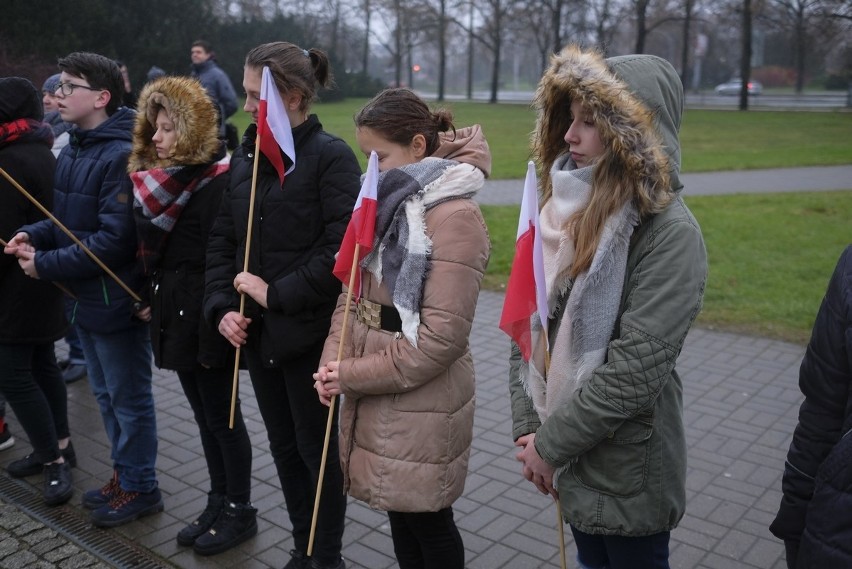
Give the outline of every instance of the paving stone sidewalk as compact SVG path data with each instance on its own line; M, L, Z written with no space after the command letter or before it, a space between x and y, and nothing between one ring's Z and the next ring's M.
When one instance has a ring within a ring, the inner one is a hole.
M678 367L683 378L688 444L688 505L686 517L672 535L672 568L736 569L743 568L784 569L783 547L767 530L780 499L780 476L801 397L797 387L797 372L803 346L696 328L689 335ZM507 382L508 338L496 327L504 296L486 291L480 297L471 343L477 372L477 404L473 449L465 493L454 507L467 551L469 569L533 568L560 567L555 507L521 477L511 439ZM193 417L174 374L155 371L155 394L160 442L158 468L166 503L165 512L113 530L94 530L101 540L120 537L150 552L165 567L225 569L283 567L292 546L290 528L256 403L246 374L240 378L243 407L254 448L253 501L259 509L259 535L236 549L212 558L202 558L175 543L175 533L203 509L207 487L206 469ZM10 504L0 508L0 567L78 567L73 560L85 557L86 539L63 540L63 516L85 514L79 504L81 491L101 485L111 474L109 451L96 405L86 382L69 385L69 418L79 462L74 471L76 494L71 504L54 510L57 519L40 528ZM382 569L395 567L386 516L350 500L343 550L350 569ZM0 455L1 467L31 451L11 412L8 420L19 443ZM568 567L575 567L570 531L566 531ZM40 491L41 477L28 478L33 494ZM13 564L33 553L39 559L31 563Z

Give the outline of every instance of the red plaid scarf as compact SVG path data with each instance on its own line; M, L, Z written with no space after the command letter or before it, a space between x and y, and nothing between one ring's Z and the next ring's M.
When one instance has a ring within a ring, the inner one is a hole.
M0 123L0 148L16 142L33 141L45 143L49 148L53 143L53 135L51 127L45 123L36 120L23 118L13 121L4 123Z
M158 266L159 258L165 246L168 235L174 227L180 215L193 193L201 189L217 176L227 171L229 167L227 160L221 160L210 164L178 166L134 172L130 174L134 189L134 216L136 221L138 242L137 256L142 265L143 274L148 274Z

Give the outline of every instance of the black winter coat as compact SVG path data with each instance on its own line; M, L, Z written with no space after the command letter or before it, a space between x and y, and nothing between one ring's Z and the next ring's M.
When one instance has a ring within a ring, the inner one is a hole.
M13 344L35 344L50 343L64 336L66 326L61 291L50 282L42 279L32 279L26 276L13 255L0 254L0 343ZM10 143L0 149L0 166L48 210L52 210L55 161L49 145L32 142ZM0 235L5 240L12 238L19 227L42 220L46 217L5 178L0 178Z
M278 367L282 362L323 344L342 284L333 275L334 256L338 250L359 191L360 167L352 151L344 141L325 132L315 115L310 115L307 121L293 129L297 165L281 186L276 172L264 155L260 157L248 271L268 282L267 311L247 297L245 315L253 319L249 332L248 344L261 352L267 367ZM240 300L232 284L236 274L243 270L256 126L251 124L244 137L242 147L235 152L231 162L231 182L210 236L207 253L207 267L204 311L206 319L216 327L226 312L239 310Z
M209 325L202 316L202 301L204 293L205 259L209 233L220 207L223 194L229 183L229 173L224 173L211 180L207 185L193 194L169 235L160 263L151 280L148 295L152 310L150 326L155 365L160 368L182 371L193 371L199 363L211 367L221 367L233 359L233 348L214 326Z
M774 535L786 541L789 567L823 569L852 567L852 246L848 246L840 257L817 316L812 335L800 369L799 386L805 397L789 451L782 483L783 496L779 511L770 528Z

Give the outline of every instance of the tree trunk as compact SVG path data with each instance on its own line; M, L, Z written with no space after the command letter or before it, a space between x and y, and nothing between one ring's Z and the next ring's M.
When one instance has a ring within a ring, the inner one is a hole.
M371 9L370 0L364 0L365 33L363 49L362 71L366 76L368 73L369 55L370 33L370 7Z
M744 111L748 109L748 84L750 80L752 49L752 17L751 0L743 0L742 43L742 51L740 67L741 86L739 104L739 109Z
M801 94L803 91L805 75L805 64L806 42L804 7L800 2L797 10L795 36L796 40L796 77L795 90L797 94Z
M690 31L692 15L693 0L686 0L685 5L685 14L683 30L681 61L681 81L685 90L687 85L688 77L689 50L690 48Z
M644 53L644 49L647 32L646 21L646 13L648 4L648 0L638 0L636 3L636 16L637 22L635 53L640 54Z
M469 38L467 76L466 95L468 100L473 100L473 85L474 53L475 41L473 29L474 21L474 8L473 3L471 0L469 16L469 29L468 27Z
M446 0L440 0L440 15L438 37L439 50L438 73L438 78L437 101L441 102L444 101L445 91L446 61L446 30L447 26L446 11Z
M498 97L500 69L501 47L501 25L502 15L497 8L495 15L493 35L494 45L491 84L491 89L489 101L492 104L497 103Z

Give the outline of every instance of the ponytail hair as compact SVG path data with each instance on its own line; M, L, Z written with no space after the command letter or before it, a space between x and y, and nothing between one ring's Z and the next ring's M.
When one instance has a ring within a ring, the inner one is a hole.
M381 92L368 102L354 117L356 127L364 127L372 129L391 142L405 146L410 144L415 135L422 134L426 141L426 156L432 155L440 145L440 133L451 130L455 133L452 111L442 108L432 111L422 99L409 89L403 88L390 88Z
M316 48L305 50L291 43L280 41L260 45L252 49L246 57L245 66L260 69L265 66L269 67L279 92L284 93L295 91L303 94L300 110L306 110L317 97L318 87L332 87L333 79L327 54Z

